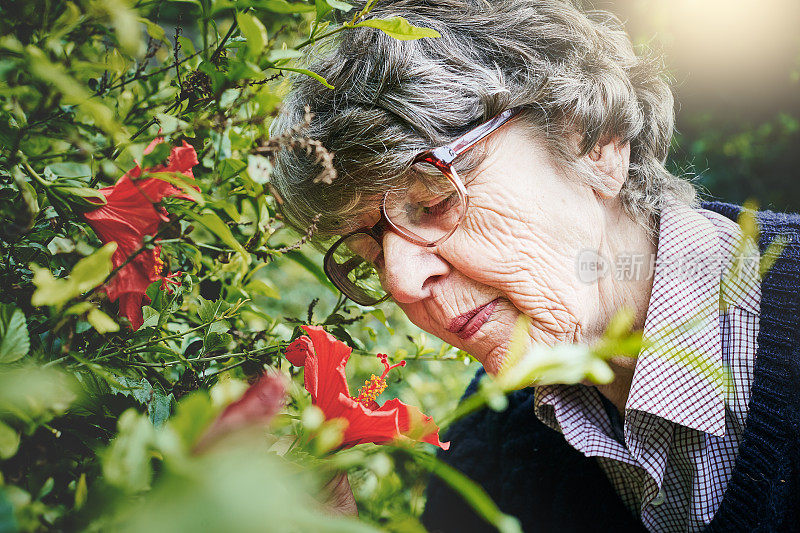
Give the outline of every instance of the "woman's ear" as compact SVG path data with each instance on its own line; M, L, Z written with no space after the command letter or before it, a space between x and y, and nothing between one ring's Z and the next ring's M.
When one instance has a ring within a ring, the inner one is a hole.
M628 142L622 143L618 138L608 140L601 140L585 157L588 163L594 170L601 182L601 186L597 191L601 197L609 199L617 196L628 176L630 156L630 146Z

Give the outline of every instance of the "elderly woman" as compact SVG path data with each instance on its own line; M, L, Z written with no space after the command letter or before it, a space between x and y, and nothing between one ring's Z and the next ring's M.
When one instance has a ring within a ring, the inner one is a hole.
M744 240L736 220L741 208L719 203L698 205L693 187L663 166L673 132L673 97L656 60L637 55L617 21L605 12L584 12L566 0L405 0L379 2L368 17L402 16L414 25L435 29L441 37L400 42L370 27L344 31L332 45L314 51L311 68L336 87L332 90L311 79L298 79L273 130L281 133L302 122L306 105L315 116L306 133L332 151L337 177L331 184L318 183L319 166L302 153L285 151L276 160L273 182L283 199L286 220L304 230L316 219L317 237L331 239L324 268L335 286L357 303L370 306L390 297L418 327L475 356L491 374L500 370L518 317L528 317L530 343L591 343L599 337L617 311L628 307L648 341L638 358L615 360L613 383L597 387L585 384L538 386L514 393L505 412L479 412L450 429L451 449L440 456L484 486L503 510L520 518L525 529L691 531L785 531L799 526L800 514L798 284L800 250L791 240L765 278L731 260ZM451 493L433 481L424 518L430 529L473 532L485 526ZM761 252L778 234L798 234L798 218L761 212Z

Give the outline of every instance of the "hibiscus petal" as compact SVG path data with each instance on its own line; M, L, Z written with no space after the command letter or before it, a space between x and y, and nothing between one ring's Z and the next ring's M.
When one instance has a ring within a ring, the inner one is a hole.
M339 397L339 404L342 410L338 418L344 418L348 423L343 436L342 448L348 448L361 443L372 443L381 444L391 442L400 436L398 409L372 410L348 397Z
M231 432L242 428L259 424L266 424L285 406L286 388L284 380L279 374L268 372L246 390L240 399L230 404L219 416L205 433L198 443L195 452L205 448L211 443Z
M308 336L302 335L289 344L284 351L286 359L294 366L299 367L304 366L307 356L313 353L313 344L311 340Z
M172 172L179 172L192 177L192 167L200 163L199 162L194 148L185 141L183 141L182 146L173 148L169 157L167 166L164 170Z
M330 418L330 413L339 407L335 404L340 393L350 396L345 373L345 367L352 351L346 344L340 341L319 326L301 326L312 341L314 350L306 357L304 375L305 387L311 394L315 404Z
M384 403L380 410L395 410L398 414L398 421L400 432L403 436L411 439L432 444L445 450L449 449L450 443L439 441L439 428L433 421L432 417L427 416L414 406L410 406L395 398Z
M131 329L136 332L143 323L142 305L142 301L144 297L144 293L131 292L127 292L119 295L119 309L120 315L127 317L131 324Z

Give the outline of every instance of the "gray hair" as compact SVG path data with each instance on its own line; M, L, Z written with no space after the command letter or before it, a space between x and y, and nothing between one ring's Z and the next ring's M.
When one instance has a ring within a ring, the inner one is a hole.
M616 138L631 145L629 176L619 195L628 214L656 235L660 210L667 196L695 205L696 193L690 182L673 175L664 166L674 129L673 97L659 58L636 54L618 19L604 11L582 11L570 0L380 0L368 17L404 16L413 25L436 29L442 37L400 42L373 28L346 29L332 42L315 48L308 57L309 68L326 78L336 88L332 90L308 77L297 78L280 115L271 126L273 134L285 132L303 120L305 106L309 106L315 118L304 134L319 141L334 154L333 162L338 176L330 185L314 182L320 171L314 160L295 150L285 149L276 156L271 180L284 202L283 211L289 224L304 230L318 214L317 237L326 238L348 229L348 223L377 206L372 200L398 184L419 152L449 142L473 126L510 107L521 106L526 110L515 120L544 141L559 163L571 167L598 190L602 187L582 159L597 143ZM473 148L457 168L463 173L478 164L483 153Z

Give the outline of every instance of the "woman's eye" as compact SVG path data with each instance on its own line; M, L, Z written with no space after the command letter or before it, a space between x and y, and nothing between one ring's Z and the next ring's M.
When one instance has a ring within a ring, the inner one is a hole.
M444 214L457 203L458 199L456 193L447 196L443 196L409 205L410 215L418 222L423 222L425 218L442 216Z

